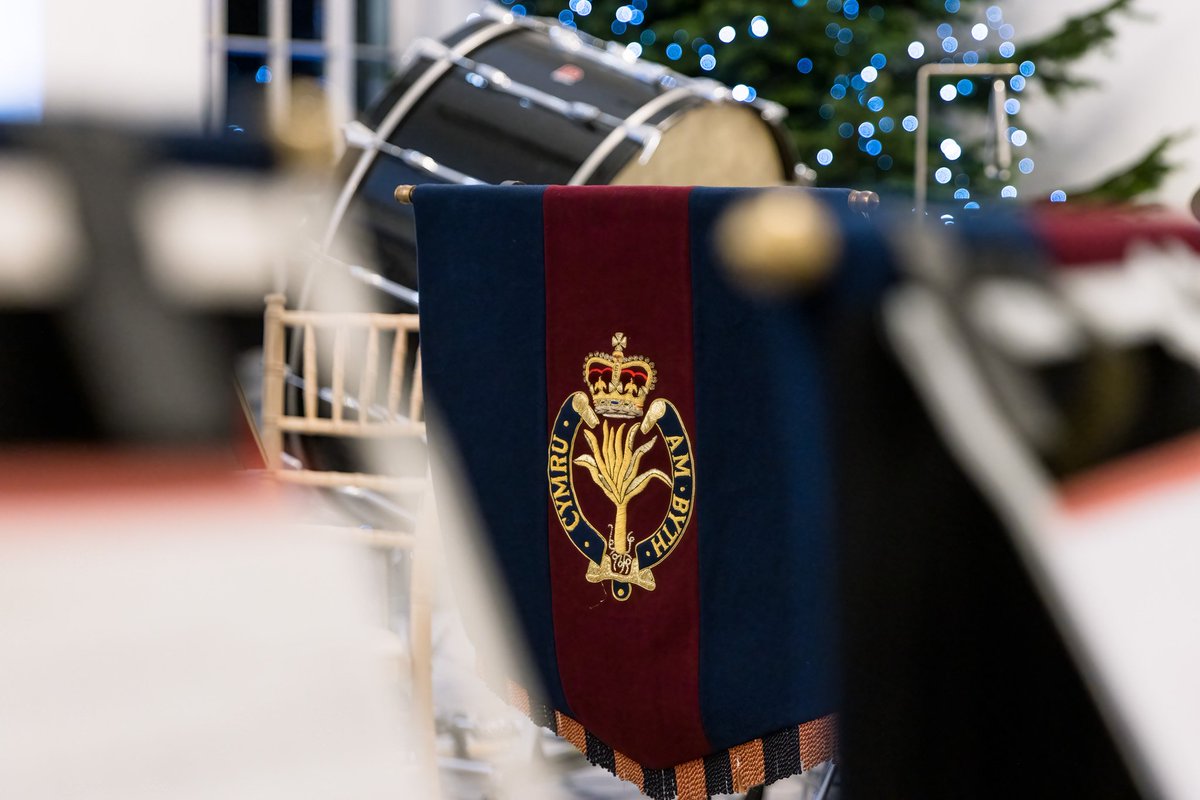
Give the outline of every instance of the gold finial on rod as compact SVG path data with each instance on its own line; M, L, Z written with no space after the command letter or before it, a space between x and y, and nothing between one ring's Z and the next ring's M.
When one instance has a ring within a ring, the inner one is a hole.
M409 184L401 184L396 187L393 194L396 201L402 204L408 205L412 204L413 193L416 186Z

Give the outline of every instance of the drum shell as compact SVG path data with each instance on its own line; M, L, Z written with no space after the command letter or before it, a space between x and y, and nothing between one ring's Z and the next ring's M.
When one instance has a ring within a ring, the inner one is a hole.
M584 121L507 92L480 87L480 74L437 55L416 53L382 97L363 117L363 122L395 146L419 152L441 165L485 183L516 181L532 184L609 184L642 153L642 144L631 136L612 136L613 126L604 120ZM567 103L586 104L620 121L640 114L642 125L665 132L690 113L716 103L683 78L663 69L658 77L617 68L594 57L595 49L585 44L577 53L558 45L545 26L513 25L480 17L442 40L443 47L462 49L468 60L500 71L512 80ZM382 153L371 156L364 172L362 152L351 150L343 163L345 220L336 213L327 238L335 256L346 258L352 255L334 244L334 232L354 232L374 249L375 268L391 280L416 288L415 234L411 207L397 205L392 193L397 185L446 181L436 173ZM780 125L763 120L779 169L769 182L784 183L791 179L794 161L786 132ZM398 121L390 119L399 104L410 104ZM756 116L759 108L726 100ZM567 82L555 77L565 73L575 80ZM685 174L678 183L697 183Z

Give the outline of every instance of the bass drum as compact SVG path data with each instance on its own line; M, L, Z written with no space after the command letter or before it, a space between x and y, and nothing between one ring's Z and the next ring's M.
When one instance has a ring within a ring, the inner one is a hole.
M442 41L419 41L407 55L399 75L379 102L347 130L348 153L342 166L346 179L325 234L325 252L344 260L352 256L338 245L342 235L374 247L376 267L386 279L411 289L416 287L415 237L412 209L397 203L392 195L397 184L486 183L756 186L792 183L797 168L783 124L783 107L760 99L739 103L729 88L710 80L688 78L663 67L636 59L626 48L581 35L556 23L513 16L496 9L473 19Z

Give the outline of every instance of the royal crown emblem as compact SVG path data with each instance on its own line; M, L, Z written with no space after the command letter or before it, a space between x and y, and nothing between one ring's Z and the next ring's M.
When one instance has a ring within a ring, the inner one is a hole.
M551 430L548 457L549 497L562 528L574 545L589 561L585 579L593 583L610 582L613 597L622 601L630 599L633 585L652 592L657 584L651 568L667 558L685 534L694 508L694 470L689 437L676 407L664 397L646 403L658 380L654 363L642 356L625 356L628 338L620 331L612 336L612 353L594 352L584 360L583 380L588 392L576 391L565 400ZM629 525L631 503L656 482L670 487L661 522L655 528L636 533ZM612 522L604 524L605 535L589 520L580 504L574 479L586 474L612 506ZM669 472L657 467L641 470L643 458L665 448ZM578 433L582 429L588 452L578 452Z
M641 418L646 397L654 389L657 375L653 362L640 356L624 356L624 349L627 345L627 337L619 331L612 338L612 355L596 352L589 355L584 363L584 379L591 392L593 406L597 414L612 418Z

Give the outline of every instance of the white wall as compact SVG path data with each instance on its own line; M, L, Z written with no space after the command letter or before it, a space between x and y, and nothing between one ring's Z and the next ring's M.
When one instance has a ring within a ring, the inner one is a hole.
M0 0L0 121L29 121L38 119L41 114L44 90L43 67L43 10L39 0Z
M1195 0L1137 0L1136 5L1146 19L1123 17L1118 23L1118 36L1109 50L1088 55L1077 69L1100 80L1100 89L1072 93L1062 105L1028 92L1021 120L1041 135L1029 155L1037 161L1037 171L1022 182L1027 191L1048 195L1051 190L1085 184L1139 158L1162 134L1192 130L1194 135L1169 154L1180 166L1154 198L1171 206L1184 209L1200 187L1200 88L1197 84L1196 34L1200 31L1200 3ZM1005 16L1017 28L1017 41L1030 40L1055 28L1065 17L1103 5L1103 0L1002 0Z
M45 114L47 119L83 115L140 123L200 128L207 98L205 63L207 0L11 0L44 7L45 49Z
M462 24L470 13L478 11L487 4L487 0L437 0L433 3L429 0L393 0L392 11L393 41L402 47L421 37L439 38Z

